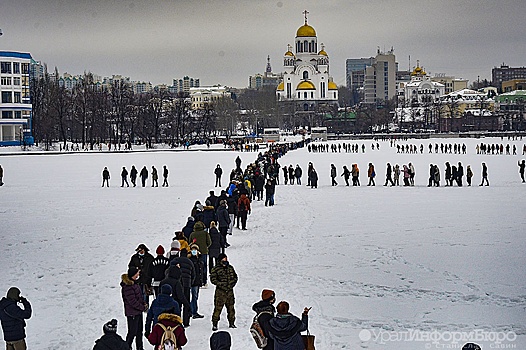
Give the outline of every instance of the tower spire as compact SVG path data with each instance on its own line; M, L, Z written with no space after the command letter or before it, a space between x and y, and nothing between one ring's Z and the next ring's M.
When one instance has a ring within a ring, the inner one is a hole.
M266 73L271 73L272 71L271 65L270 62L270 55L268 55L267 60Z

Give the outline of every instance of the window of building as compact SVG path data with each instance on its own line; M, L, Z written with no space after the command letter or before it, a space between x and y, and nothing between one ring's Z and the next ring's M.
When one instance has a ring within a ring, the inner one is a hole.
M315 98L314 97L314 92L311 92L311 99Z
M14 103L21 103L21 93L19 92L14 92Z
M13 74L20 74L20 63L18 62L13 62Z
M11 78L9 77L1 77L0 82L1 85L5 86L7 85L11 85Z
M309 107L307 103L306 102L303 106L304 111L308 111L309 109Z
M12 95L11 91L2 91L2 103L12 103Z
M325 92L325 82L321 82L320 84L321 98L325 98L326 97Z
M301 92L298 92L298 98L301 98Z
M14 77L13 80L13 85L18 86L20 86L21 81L20 77Z
M2 111L2 119L12 119L13 117L13 112L11 111Z
M304 92L304 99L307 99L307 92Z
M11 66L12 68L11 62L1 62L0 65L0 72L4 74L10 74L12 73Z
M15 111L15 119L21 119L22 117L22 112L20 111Z
M303 79L306 80L307 80L309 75L308 76L308 71L303 71Z
M21 67L22 69L22 74L29 74L30 69L29 68L29 63L22 63Z

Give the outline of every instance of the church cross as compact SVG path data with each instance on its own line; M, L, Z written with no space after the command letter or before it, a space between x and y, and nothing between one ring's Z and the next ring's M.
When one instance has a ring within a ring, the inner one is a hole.
M306 9L303 13L305 17L305 24L307 24L307 16L309 13Z

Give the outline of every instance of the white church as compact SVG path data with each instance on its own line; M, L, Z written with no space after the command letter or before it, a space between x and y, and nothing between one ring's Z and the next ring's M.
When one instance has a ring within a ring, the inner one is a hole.
M283 79L278 86L276 92L279 103L292 102L296 104L296 110L303 111L317 111L320 106L338 106L338 88L329 74L329 57L322 44L320 49L318 48L317 35L315 29L307 23L307 11L305 11L305 24L298 28L295 39L294 53L289 43L287 52L284 55L284 60Z

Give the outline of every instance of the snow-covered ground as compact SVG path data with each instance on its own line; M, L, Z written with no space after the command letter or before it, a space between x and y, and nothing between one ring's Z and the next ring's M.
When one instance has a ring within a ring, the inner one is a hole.
M257 348L247 331L253 316L251 305L259 299L263 287L276 290L277 299L290 301L292 313L299 314L304 306L312 306L309 331L316 336L317 349L459 349L464 341L453 343L449 337L471 332L474 337L507 336L502 343L477 341L486 349L512 345L516 349L526 349L526 237L526 184L520 184L517 163L524 156L476 155L475 144L481 140L438 139L406 142L425 146L425 154L399 154L384 141L379 152L370 150L371 141L353 142L367 145L367 153L308 153L306 148L290 152L280 160L280 164L300 164L306 174L307 162L312 161L320 177L319 188L278 185L275 207L264 207L263 202L254 202L247 231L234 230L227 253L239 276L236 294L237 330L228 330L224 310L219 327L232 333L234 350ZM195 200L204 201L214 184L213 170L219 162L225 171L224 182L238 154L244 166L255 159L255 154L204 150L183 152L88 153L48 155L12 155L0 157L0 163L5 171L4 186L0 188L0 262L1 266L0 295L11 286L18 286L33 305L34 313L27 326L29 349L91 349L107 319L118 318L120 335L127 333L119 283L130 257L139 243L144 243L153 251L158 244L169 245L174 232L184 225ZM439 164L443 180L445 161L472 165L475 185L480 184L481 162L487 162L490 187L427 188L429 163ZM168 165L170 188L120 188L120 169L134 164L137 168ZM213 287L201 290L199 310L206 318L192 321L187 333L189 340L186 350L207 349L211 328L210 316L213 308ZM402 164L413 163L416 169L416 187L383 187L386 162ZM340 176L338 187L330 187L330 163L336 164L340 175L343 165L360 164L362 187L345 187ZM428 142L466 142L468 155L426 153ZM365 187L367 162L376 164L377 187ZM111 188L101 188L101 171L107 165L112 175ZM525 141L502 141L505 145L509 142L521 150ZM413 334L418 340L408 341L410 330L430 333ZM502 143L500 139L483 139L488 143ZM422 340L430 334L438 343Z

